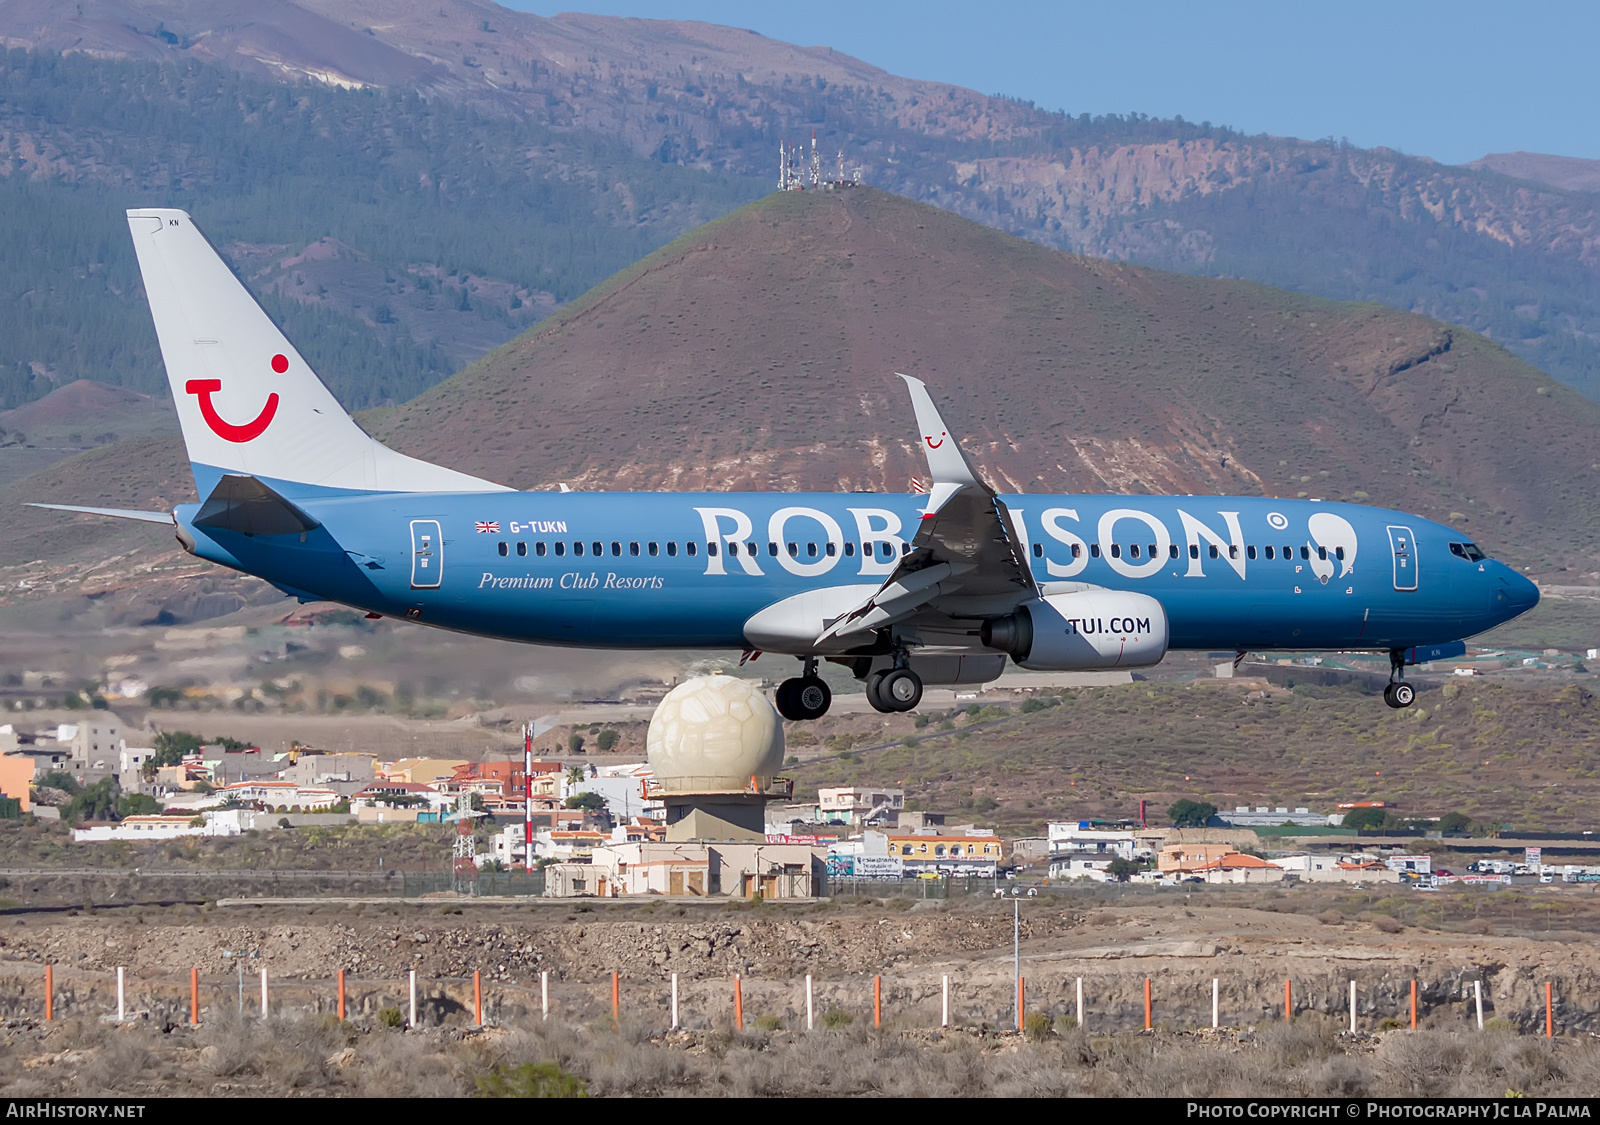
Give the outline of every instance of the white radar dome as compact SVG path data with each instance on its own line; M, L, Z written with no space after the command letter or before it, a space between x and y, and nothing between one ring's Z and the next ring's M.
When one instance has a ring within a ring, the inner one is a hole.
M647 756L656 778L667 792L712 792L747 789L753 779L764 789L782 764L784 745L782 724L773 706L753 683L730 676L714 675L689 679L669 692L652 715L647 736Z

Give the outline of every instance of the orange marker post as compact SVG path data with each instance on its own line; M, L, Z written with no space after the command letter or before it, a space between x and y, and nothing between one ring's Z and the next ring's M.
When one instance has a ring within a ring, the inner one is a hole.
M191 1025L199 1026L199 1013L198 967L191 967L191 984L190 1007Z
M1553 996L1552 983L1547 981L1545 985L1546 1009L1546 1032L1547 1038L1553 1038Z
M1023 1031L1025 1022L1025 978L1020 976L1017 979L1016 1009L1017 1013L1017 1031Z
M734 980L734 1010L736 1031L742 1032L743 1025L742 1014L742 993L740 976L736 974Z
M873 1013L874 1017L874 1030L881 1028L881 975L875 975L874 980Z
M45 969L45 1021L53 1020L53 965L46 964Z
M1291 979L1286 978L1284 988L1284 1022L1287 1023L1291 1022L1292 1014L1292 992Z
M338 1019L343 1022L346 1017L346 971L342 968L337 971L337 1005Z
M1413 978L1410 984L1410 1027L1413 1031L1417 1029L1417 981Z
M475 1021L476 1027L483 1027L482 1004L481 974L479 970L474 970L473 978Z
M1144 983L1144 1001L1145 1029L1150 1031L1153 1027L1152 1014L1151 983L1151 978L1145 978Z
M613 1022L614 1030L619 1026L620 1014L620 994L619 973L615 971L611 974L611 990Z

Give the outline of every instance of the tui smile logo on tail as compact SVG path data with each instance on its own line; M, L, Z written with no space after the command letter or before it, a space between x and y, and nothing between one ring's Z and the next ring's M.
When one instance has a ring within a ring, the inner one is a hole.
M236 443L247 443L261 435L272 422L279 402L279 395L275 392L270 393L262 410L253 421L240 425L231 424L222 418L211 399L212 394L221 390L221 381L217 379L198 379L186 381L185 392L197 396L199 408L206 423L212 431L225 440ZM287 357L281 354L273 355L272 369L281 375L288 367Z

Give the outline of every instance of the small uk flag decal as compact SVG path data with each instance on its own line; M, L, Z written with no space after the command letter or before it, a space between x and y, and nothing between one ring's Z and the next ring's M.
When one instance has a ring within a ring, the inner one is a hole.
M500 531L500 524L496 521L476 521L475 528L478 533L487 533L498 534Z

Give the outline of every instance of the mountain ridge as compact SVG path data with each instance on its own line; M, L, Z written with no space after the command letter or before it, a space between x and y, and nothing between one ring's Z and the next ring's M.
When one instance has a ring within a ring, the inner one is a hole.
M231 0L86 0L71 9L37 0L16 0L0 9L0 35L10 44L153 60L164 66L200 61L277 81L299 94L316 86L354 100L380 90L424 92L432 106L467 105L503 127L535 126L565 140L555 167L532 176L592 185L599 198L595 233L650 220L631 213L625 199L646 189L644 169L620 177L628 190L604 192L606 162L583 152L590 139L602 137L655 168L689 169L717 184L773 179L776 144L818 131L823 172L861 168L866 182L1058 248L1202 275L1239 277L1335 299L1371 300L1444 319L1489 336L1595 399L1600 395L1600 197L1496 170L1495 158L1458 168L1384 149L1361 150L1330 142L1256 136L1187 121L1048 113L1024 102L900 77L826 47L798 47L729 27L569 14L541 18L477 0L278 0L254 6ZM31 117L0 118L0 139L18 173L124 182L143 165L106 163L87 118L52 132ZM448 370L434 357L404 352L414 374L369 401L397 401ZM295 249L330 234L369 254L346 230L297 231ZM730 209L750 196L719 189L717 205ZM319 337L355 328L307 320ZM535 280L499 272L496 283L528 286ZM281 232L257 231L255 241L288 241Z

